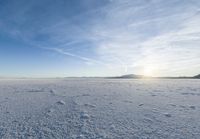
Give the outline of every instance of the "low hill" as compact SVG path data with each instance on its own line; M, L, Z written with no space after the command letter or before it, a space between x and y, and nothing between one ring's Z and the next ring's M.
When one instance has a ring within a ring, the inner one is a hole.
M115 77L111 77L111 78L122 79L136 79L145 78L147 76L142 75L130 74L126 74L128 75L124 75Z
M196 78L200 79L200 74L195 76L193 77Z
M132 74L129 74L125 75L113 77L109 77L111 78L118 79L140 79L145 78L160 79L200 79L200 74L192 77L190 76L185 76L171 77L153 77L141 75Z

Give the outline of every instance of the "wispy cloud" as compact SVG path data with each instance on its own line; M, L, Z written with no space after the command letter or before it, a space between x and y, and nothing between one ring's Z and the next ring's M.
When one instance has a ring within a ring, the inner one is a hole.
M36 4L33 2L21 10L15 9L17 17L16 20L17 25L11 28L2 22L0 24L4 29L15 37L19 37L26 42L34 46L42 46L46 50L50 50L60 54L72 57L76 60L79 60L87 64L103 66L112 72L119 71L142 74L145 69L151 69L159 75L187 75L199 73L200 63L200 53L199 49L200 41L200 2L197 0L175 0L171 1L161 0L109 0L94 8L95 3L96 1L80 1L78 9L87 9L80 12L76 12L68 16L64 16L73 11L67 12L65 10L51 11L45 11L37 19L38 15L34 15L33 20L29 15L33 11ZM62 10L62 2L56 6ZM34 21L31 28L26 24L29 24ZM48 8L52 9L53 5ZM11 15L10 19L14 19Z
M194 74L191 69L197 72L200 67L200 52L198 47L200 40L200 28L198 25L200 21L199 7L193 3L185 1L171 1L166 3L163 1L145 2L140 5L142 6L134 6L134 2L130 1L123 3L117 1L114 5L110 5L109 9L106 11L106 15L101 22L93 27L94 34L101 40L97 45L97 54L103 59L109 59L114 66L122 63L128 67L131 71L141 73L143 72L145 68L154 68L158 75L182 75L190 73ZM116 58L121 60L123 62L119 62ZM177 73L173 71L177 69ZM187 67L184 65L190 65Z
M44 47L40 47L40 48L53 51L67 56L73 57L77 59L81 60L87 63L88 64L96 64L105 66L110 67L110 65L98 60L85 57L71 53L63 50L59 48L52 48Z

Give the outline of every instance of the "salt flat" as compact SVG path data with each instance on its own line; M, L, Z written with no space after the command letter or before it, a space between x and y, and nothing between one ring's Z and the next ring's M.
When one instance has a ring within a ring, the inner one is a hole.
M32 138L36 139L41 138L52 139L50 138L81 139L150 139L154 139L158 138L162 139L199 139L200 135L200 80L194 80L190 79L186 80L157 79L153 80L147 79L132 80L122 79L100 79L71 78L67 79L30 79L0 80L0 138L8 139L9 138L18 138L23 139Z

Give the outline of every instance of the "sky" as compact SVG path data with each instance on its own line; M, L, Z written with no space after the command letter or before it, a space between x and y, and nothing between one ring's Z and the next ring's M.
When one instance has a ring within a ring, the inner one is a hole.
M0 77L58 77L81 76L117 76L125 74L139 74L151 76L192 76L200 73L200 0L0 0Z

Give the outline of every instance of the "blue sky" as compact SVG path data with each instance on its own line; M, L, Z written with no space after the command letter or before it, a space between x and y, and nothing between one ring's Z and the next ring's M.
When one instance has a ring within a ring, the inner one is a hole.
M9 77L52 77L75 76L111 76L134 73L155 76L190 76L200 73L200 0L55 0L0 0L0 76Z

